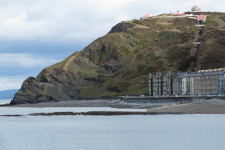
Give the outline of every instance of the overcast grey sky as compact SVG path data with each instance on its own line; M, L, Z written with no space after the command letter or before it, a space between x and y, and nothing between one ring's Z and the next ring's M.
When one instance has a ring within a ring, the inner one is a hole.
M122 21L134 19L138 19L142 16L149 13L153 15L157 15L162 13L166 13L180 11L190 11L192 6L197 5L204 10L211 11L223 11L225 5L225 1L219 0L215 1L209 0L188 0L184 1L176 0L110 0L0 0L0 91L10 89L20 88L22 83L27 77L32 76L36 77L41 70L48 66L58 62L72 54L73 52L81 50L95 39L104 35L116 24Z

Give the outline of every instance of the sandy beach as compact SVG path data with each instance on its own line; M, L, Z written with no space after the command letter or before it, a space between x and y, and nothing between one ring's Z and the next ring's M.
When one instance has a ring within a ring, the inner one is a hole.
M225 114L225 100L217 99L215 98L213 99L202 101L185 104L175 105L168 106L164 106L157 108L148 109L148 112L168 112L174 113L172 112L179 112L183 114Z
M118 102L120 101L116 100L74 100L72 101L68 101L52 102L40 103L34 104L30 104L28 103L26 104L12 105L8 107L114 107L118 106L119 108ZM125 105L124 106L125 108Z
M161 106L141 105L131 105L127 103L122 103L118 100L77 100L71 101L51 102L46 103L30 104L24 104L8 106L6 107L106 107L119 108L140 109L147 109L147 112L168 113L191 114L225 114L225 100L214 98L213 99L201 101L196 101L192 103L180 104L169 104Z

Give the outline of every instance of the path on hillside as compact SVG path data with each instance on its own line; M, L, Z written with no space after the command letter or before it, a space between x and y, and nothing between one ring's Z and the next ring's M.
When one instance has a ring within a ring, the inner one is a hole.
M69 59L66 63L64 67L65 71L68 71L68 67L71 61L72 62L74 59L75 57L76 59L77 55L74 56L70 56L72 57L70 58Z
M196 25L197 29L198 27L197 35L194 36L195 40L194 38L194 47L191 53L191 55L195 57L196 59L196 61L191 62L189 71L193 71L191 72L195 71L195 70L197 66L197 58L199 49L201 44L202 34L204 29L204 25L202 26Z

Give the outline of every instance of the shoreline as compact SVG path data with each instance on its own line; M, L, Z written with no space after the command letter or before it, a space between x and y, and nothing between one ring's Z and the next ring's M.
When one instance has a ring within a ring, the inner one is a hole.
M182 114L180 113L169 113L153 112L143 112L127 111L91 111L89 112L61 112L45 113L33 113L25 115L13 114L15 115L0 115L0 116L5 117L16 117L33 116L65 116L69 115L72 116L83 115L100 116L110 116L127 115L154 115L171 114Z
M153 107L153 106L146 105L142 105L134 106L130 105L127 103L121 104L121 102L122 101L113 99L114 100L76 100L68 101L50 102L43 103L29 104L30 103L24 104L12 105L6 104L3 106L0 105L0 107L26 107L37 108L54 107L109 107L113 108L134 109L149 109Z
M137 104L132 103L128 103L122 102L118 100L78 100L70 101L64 102L66 101L54 102L43 103L33 104L28 104L10 105L0 106L3 107L27 107L36 108L57 107L105 107L128 109L147 109L147 114L152 114L150 113L157 114L225 114L225 100L214 98L215 99L205 100L200 100L189 103L178 104L175 103L162 105L158 106L152 105L147 105L150 103L135 103ZM121 112L121 113L110 111L104 113L100 111L99 112L97 111L98 112L93 112L89 115L97 114L98 115L125 115L129 114L131 115L135 113L131 112ZM142 114L144 115L146 113L140 112L136 112L136 114ZM55 112L55 115L60 115L60 112ZM69 112L63 112L65 114Z

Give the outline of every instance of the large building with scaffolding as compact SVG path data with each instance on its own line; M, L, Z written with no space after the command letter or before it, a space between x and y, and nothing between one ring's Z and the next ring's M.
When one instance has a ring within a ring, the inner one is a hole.
M149 74L149 95L153 96L158 95L165 95L163 96L172 95L198 95L219 94L225 94L225 69L223 68L219 68L221 69L216 69L202 70L195 72L190 72L170 71L166 73L162 72L152 73Z

